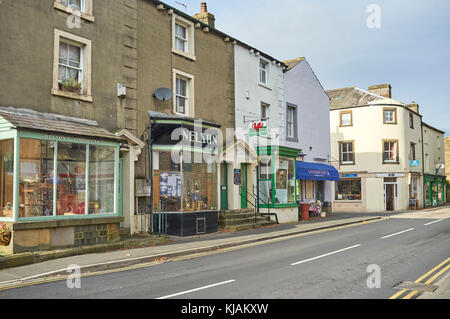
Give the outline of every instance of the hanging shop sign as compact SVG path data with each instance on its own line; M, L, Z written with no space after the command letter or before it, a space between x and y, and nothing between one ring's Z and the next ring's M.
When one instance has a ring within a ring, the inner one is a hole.
M249 136L266 136L268 133L267 125L267 121L252 121L249 130Z

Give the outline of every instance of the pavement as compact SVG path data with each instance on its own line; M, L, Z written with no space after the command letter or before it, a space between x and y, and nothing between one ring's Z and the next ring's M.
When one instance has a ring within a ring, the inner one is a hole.
M330 217L288 224L283 224L234 233L224 232L188 237L170 237L170 241L164 236L159 243L154 243L146 247L127 249L125 242L115 243L116 247L114 251L103 252L108 247L102 247L102 252L96 252L88 253L90 248L85 248L84 254L71 256L70 250L40 253L45 261L39 260L39 255L32 254L33 258L28 258L28 264L0 270L0 288L46 280L51 280L69 274L68 269L70 265L78 266L82 274L112 270L160 262L168 259L198 254L217 252L222 250L278 240L292 236L308 234L315 232L335 229L384 219L406 214L413 216L418 212L407 212L351 213L333 213ZM429 211L438 210L443 208L434 208L420 211L422 213ZM15 258L14 255L6 258ZM74 255L77 251L72 249ZM111 251L115 247L109 247Z

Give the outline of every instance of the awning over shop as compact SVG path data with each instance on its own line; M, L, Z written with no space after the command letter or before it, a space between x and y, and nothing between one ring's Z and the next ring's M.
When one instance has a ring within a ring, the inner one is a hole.
M338 171L333 167L329 165L317 163L303 162L297 161L296 168L296 175L297 179L304 180L332 181L339 181L340 179Z

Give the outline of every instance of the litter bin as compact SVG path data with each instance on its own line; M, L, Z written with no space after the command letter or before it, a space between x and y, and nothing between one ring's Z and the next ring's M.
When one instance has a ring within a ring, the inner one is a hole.
M305 203L302 203L301 206L301 216L302 220L306 220L309 219L309 209L310 205Z

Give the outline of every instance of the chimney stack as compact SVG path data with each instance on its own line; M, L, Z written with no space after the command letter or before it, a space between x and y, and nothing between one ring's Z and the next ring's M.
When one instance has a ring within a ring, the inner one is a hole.
M415 102L414 101L409 104L405 106L407 107L407 108L419 114L419 105Z
M200 13L195 14L193 17L203 23L208 25L209 27L214 28L215 28L215 17L213 14L209 13L207 8L207 4L206 2L202 2L201 4Z
M382 96L386 98L392 98L392 88L390 84L382 84L378 85L370 86L368 89L369 92Z

